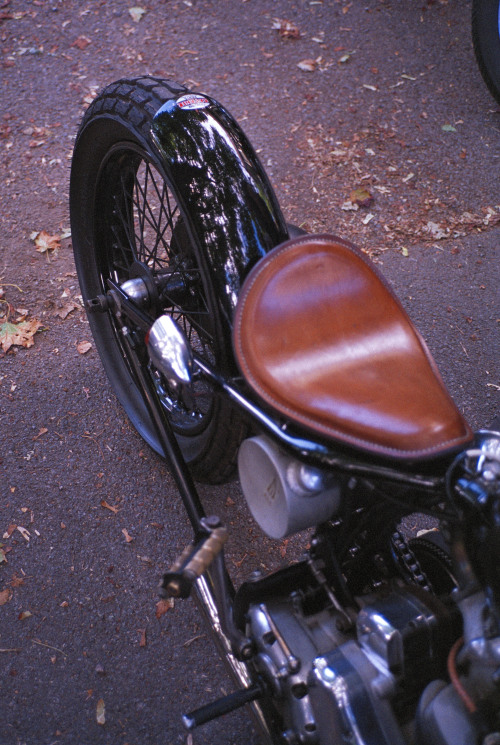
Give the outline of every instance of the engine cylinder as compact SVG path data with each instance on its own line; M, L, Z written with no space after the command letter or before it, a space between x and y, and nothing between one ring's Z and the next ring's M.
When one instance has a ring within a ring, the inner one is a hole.
M263 435L244 440L239 450L238 465L240 480L243 492L253 517L265 533L270 537L279 539L325 521L334 515L338 507L340 499L340 487L331 476L314 467L301 462L285 453L271 440Z

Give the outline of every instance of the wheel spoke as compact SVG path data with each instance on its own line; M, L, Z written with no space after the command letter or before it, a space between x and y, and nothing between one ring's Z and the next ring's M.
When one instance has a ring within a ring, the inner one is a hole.
M135 186L134 206L137 212L137 221L139 229L136 239L140 247L138 254L141 259L150 265L152 269L160 269L162 262L159 255L160 246L168 257L169 251L169 242L166 235L168 231L173 232L174 228L174 217L179 214L177 203L172 210L167 185L162 181L162 191L158 188L157 178L148 163L145 169L144 186L136 176ZM152 245L148 244L153 239Z
M205 295L202 277L177 204L166 182L150 162L133 148L129 152L124 145L113 154L105 171L104 188L110 190L113 207L111 219L106 223L107 239L104 247L103 286L107 276L121 283L130 277L130 268L135 260L145 265L154 276L160 272L163 276L174 275L180 278L183 289L163 297L165 311L178 323L193 349L210 362L214 362L214 335L210 310ZM154 376L155 384L163 404L169 411L175 424L181 431L199 427L211 406L211 393L201 378L195 380L195 406L189 412L168 393L168 386L156 370ZM116 332L120 344L118 328Z

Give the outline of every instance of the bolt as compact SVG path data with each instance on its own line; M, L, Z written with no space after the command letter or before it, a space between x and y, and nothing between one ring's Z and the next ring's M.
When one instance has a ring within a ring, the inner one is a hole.
M173 579L169 581L166 587L167 593L170 597L180 597L181 588L180 583L178 579Z
M253 654L253 648L251 643L249 642L245 642L247 643L244 643L240 651L240 653L242 660L248 660L252 658Z

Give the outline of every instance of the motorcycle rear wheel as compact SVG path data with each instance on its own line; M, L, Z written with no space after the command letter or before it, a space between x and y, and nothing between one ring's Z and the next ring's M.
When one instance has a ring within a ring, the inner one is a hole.
M472 7L472 36L475 54L481 74L490 92L498 103L500 103L500 0L473 0Z
M181 275L184 290L171 297L153 315L168 313L178 322L198 354L223 372L228 364L225 352L219 312L210 276L191 229L191 215L182 213L177 197L176 184L169 182L150 137L150 126L154 115L165 102L185 94L187 90L175 83L148 77L118 81L109 86L92 102L83 119L76 140L71 171L70 204L73 248L83 299L88 300L106 292L108 278L120 284L132 277L141 263L140 271L154 278L159 273ZM232 478L237 448L246 431L246 427L228 401L219 397L200 379L195 381L196 408L188 410L171 396L160 374L150 367L159 397L177 437L184 457L196 479L208 483L221 483ZM112 387L134 427L153 449L163 454L140 391L128 362L116 321L110 313L91 313L89 321L94 340Z

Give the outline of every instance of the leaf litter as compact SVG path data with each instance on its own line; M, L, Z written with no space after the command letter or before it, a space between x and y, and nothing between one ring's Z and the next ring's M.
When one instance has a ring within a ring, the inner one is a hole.
M280 38L285 39L299 39L301 35L299 28L295 24L288 20L279 18L273 18L272 29L277 30Z
M321 125L291 125L291 132L302 131L295 163L296 167L306 167L312 174L312 192L316 202L321 202L321 214L329 213L332 220L343 220L344 228L372 257L393 247L408 256L408 246L419 242L432 243L463 237L473 232L482 232L500 223L500 205L482 205L472 211L458 211L456 198L444 191L438 196L436 187L439 183L432 172L419 173L418 164L414 159L401 160L407 143L399 139L397 131L386 123L362 128L340 141ZM324 219L312 216L302 225L309 231L325 231ZM370 247L364 248L364 238L369 239ZM370 213L366 213L365 207L370 207ZM389 160L390 153L394 161Z

